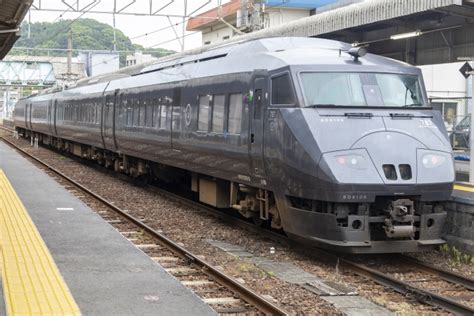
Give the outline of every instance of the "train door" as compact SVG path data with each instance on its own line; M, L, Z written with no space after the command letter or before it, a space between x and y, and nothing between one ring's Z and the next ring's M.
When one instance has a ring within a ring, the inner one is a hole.
M249 155L251 166L251 171L254 176L265 176L265 171L263 158L264 138L264 129L263 125L264 119L264 110L266 106L267 99L266 97L267 93L266 88L266 77L262 75L254 75L252 82L253 97L251 107L249 113Z
M114 105L118 104L119 93L118 95L119 90L118 89L112 94L105 95L102 113L102 124L103 128L102 128L104 147L110 150L116 150L115 137L114 138L115 118L115 110L116 106Z

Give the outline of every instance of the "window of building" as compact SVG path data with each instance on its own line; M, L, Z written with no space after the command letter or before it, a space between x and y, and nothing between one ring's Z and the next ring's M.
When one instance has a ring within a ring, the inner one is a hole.
M214 95L213 100L212 121L212 132L223 133L224 129L224 125L225 103L225 95Z
M198 130L203 131L208 131L209 121L209 103L210 99L209 95L204 95L206 96L200 96L199 101L198 122Z
M206 41L205 40L204 45L209 45L212 43L210 41Z
M228 36L225 36L221 39L226 40L230 38L229 34Z
M241 130L241 123L243 103L242 100L242 94L231 94L229 99L228 124L228 132L232 134L240 134Z
M435 111L436 110L437 110L441 112L443 119L445 123L448 127L452 127L456 124L458 119L457 114L457 103L455 102L432 102L431 105Z
M154 119L153 114L154 114L153 110L154 106L154 101L152 100L147 100L146 111L146 126L149 127L153 127L154 123Z
M280 76L272 78L272 104L281 105L295 104L295 99L293 91L293 87L290 78L289 74L285 74Z

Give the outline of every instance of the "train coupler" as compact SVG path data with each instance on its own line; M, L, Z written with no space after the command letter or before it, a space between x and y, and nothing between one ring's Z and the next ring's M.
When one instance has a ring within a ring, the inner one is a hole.
M414 225L414 202L408 199L398 199L400 200L393 201L387 211L389 217L384 220L385 225L383 226L387 237L390 238L413 238L415 235L416 229Z

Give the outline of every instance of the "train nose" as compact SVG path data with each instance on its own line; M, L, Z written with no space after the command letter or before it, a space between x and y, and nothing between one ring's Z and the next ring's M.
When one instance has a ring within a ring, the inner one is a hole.
M351 148L365 148L380 176L385 184L400 184L433 183L448 182L454 180L454 170L452 164L452 158L450 153L436 151L432 151L414 136L397 132L388 131L384 132L374 133L361 138Z
M401 183L407 184L416 183L417 169L417 149L426 149L425 145L412 136L396 132L381 132L368 135L358 140L351 148L365 148L367 151L384 183L388 184Z

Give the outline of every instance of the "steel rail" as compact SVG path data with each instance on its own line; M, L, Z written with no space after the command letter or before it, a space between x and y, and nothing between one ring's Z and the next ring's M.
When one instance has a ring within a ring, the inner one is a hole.
M305 247L291 240L285 235L276 233L273 231L261 229L254 225L230 215L218 211L213 208L160 188L153 187L152 189L174 200L187 206L193 207L214 215L219 218L231 223L284 244L289 244L313 258L319 260L329 261L361 276L368 278L381 285L392 289L411 298L415 298L419 301L433 306L440 307L448 311L458 314L474 314L474 309L451 299L426 290L419 289L401 280L348 259L343 255L337 254L313 247ZM438 276L447 281L461 285L471 290L474 280L446 270L434 267L411 258L404 256L400 256L402 260L409 262L426 272ZM23 151L23 150L7 140L3 139L5 141Z
M414 258L409 257L404 255L400 255L401 260L403 260L423 271L430 274L437 276L448 282L455 284L459 284L472 291L474 291L474 279L465 276L451 271L428 264Z
M177 255L191 263L201 268L201 270L223 286L229 289L240 296L240 298L255 307L260 311L266 314L273 315L289 315L287 311L270 302L249 288L244 286L236 280L220 271L213 266L176 243L167 237L139 220L113 204L106 199L90 190L40 159L35 157L3 137L0 138L9 145L69 182L108 207L124 218L133 223L145 231Z
M430 305L440 307L452 313L463 315L474 315L474 308L462 304L456 301L429 291L414 287L408 283L392 277L386 274L363 265L344 259L340 259L340 264L347 267L351 271L369 278L377 283L390 288L408 297L413 298Z

